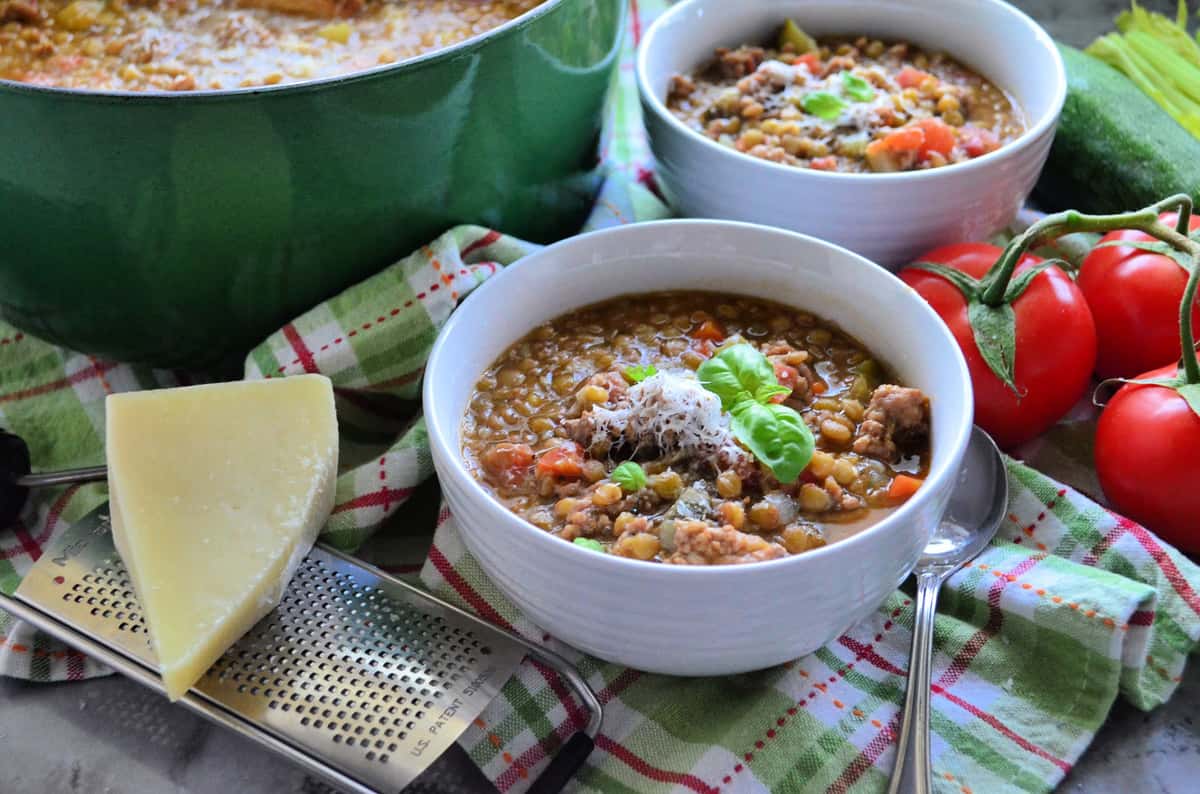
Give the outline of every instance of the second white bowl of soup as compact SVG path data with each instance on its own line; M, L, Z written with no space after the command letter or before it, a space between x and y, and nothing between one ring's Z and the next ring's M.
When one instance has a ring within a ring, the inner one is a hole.
M726 674L767 667L815 650L873 611L908 576L952 490L972 424L969 375L956 344L932 310L892 275L842 248L787 231L721 221L673 221L618 228L566 240L518 262L487 282L455 312L436 343L426 371L424 403L436 469L467 546L503 593L552 636L601 658L652 672L684 675ZM802 470L788 468L790 451L771 442L795 437L786 420L748 445L732 423L733 401L750 398L717 385L706 362L729 362L733 379L755 392L758 413L794 414L810 428L817 449Z
M647 31L638 54L637 75L647 127L662 185L675 209L684 215L758 222L820 236L892 268L932 247L956 241L980 239L1010 223L1028 195L1045 161L1065 95L1065 71L1052 39L1026 15L1000 0L687 0L670 9ZM804 32L782 51L780 33L789 18Z

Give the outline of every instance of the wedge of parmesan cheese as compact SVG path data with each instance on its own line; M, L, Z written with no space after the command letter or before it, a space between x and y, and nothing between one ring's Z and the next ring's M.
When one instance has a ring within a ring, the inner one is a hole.
M181 697L226 650L281 601L281 595L331 512L338 459L338 434L331 383L325 376L306 375L274 380L228 383L110 395L106 404L110 508L115 544L129 571L157 655L168 696L173 700Z
M667 453L679 451L700 457L710 457L725 467L749 455L736 441L730 428L730 416L722 411L720 399L702 386L692 373L659 372L628 389L626 395L612 408L597 406L591 409L592 446L610 444L620 439L635 447L652 446Z

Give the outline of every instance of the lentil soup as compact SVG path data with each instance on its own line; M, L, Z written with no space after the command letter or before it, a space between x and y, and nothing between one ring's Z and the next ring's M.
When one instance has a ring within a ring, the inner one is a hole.
M890 42L861 36L813 39L789 20L770 46L748 44L733 48L718 48L712 61L690 75L673 76L667 102L670 111L700 134L751 156L797 167L840 172L890 172L934 168L968 160L995 150L1019 137L1026 129L1021 109L996 85L942 52L927 52L906 42Z
M492 29L540 5L544 0L395 0L369 3L355 0L0 0L0 78L39 85L92 90L175 91L263 86L329 77L368 69L443 48Z
M674 564L744 563L802 553L860 532L906 501L920 486L929 468L929 401L920 390L899 386L888 368L853 338L812 314L761 299L690 291L627 296L586 307L544 324L510 347L478 380L462 424L463 454L468 470L509 509L537 527L596 552ZM728 375L756 371L756 395L721 393L720 368ZM783 417L757 442L746 433L748 413ZM808 435L810 456L786 462L787 450L772 442L784 436L795 441L792 452L804 446L798 435ZM804 427L787 429L789 415Z

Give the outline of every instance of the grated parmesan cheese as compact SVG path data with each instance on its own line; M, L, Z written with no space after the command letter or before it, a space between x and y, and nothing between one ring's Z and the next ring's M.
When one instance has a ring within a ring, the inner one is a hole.
M725 466L750 457L737 443L732 433L729 416L722 411L720 399L701 385L689 371L686 375L660 372L631 387L618 405L610 409L595 405L591 411L592 430L591 445L596 447L620 438L636 447L652 444L664 452L680 452L713 458Z

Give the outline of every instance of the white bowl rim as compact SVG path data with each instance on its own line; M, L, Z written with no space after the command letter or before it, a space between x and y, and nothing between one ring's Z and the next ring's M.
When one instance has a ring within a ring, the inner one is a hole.
M632 575L640 570L646 575L704 577L730 576L739 571L809 565L829 555L842 555L855 549L870 552L871 538L890 525L913 519L921 501L937 491L944 481L958 476L949 463L963 456L972 432L973 393L967 364L952 334L934 310L910 288L904 286L913 298L914 310L924 313L944 342L956 355L952 356L961 389L959 397L967 412L967 420L950 429L955 434L948 455L933 461L929 475L916 495L878 521L852 536L802 554L744 564L720 565L670 565L580 549L523 519L505 508L464 466L461 449L451 442L437 421L426 421L431 450L452 464L451 477L465 483L471 497L484 500L490 512L508 516L526 532L537 536L532 542L562 544L586 557L579 557L614 572L623 569ZM455 309L439 333L427 361L422 392L422 405L432 405L436 388L434 375L442 361L453 363L444 353L448 338L485 299L490 286L527 263L556 256L559 251L590 244L593 240L632 233L653 234L660 228L726 228L766 235L785 236L830 249L846 259L843 265L860 268L881 278L899 280L895 275L862 256L834 244L809 235L760 224L714 219L672 219L617 226L566 238L518 260L484 282Z
M803 174L805 178L820 180L863 181L873 182L934 179L945 172L960 173L979 168L1012 156L1038 139L1056 123L1066 98L1067 88L1065 64L1053 40L1046 31L1024 12L1003 0L973 0L973 5L998 7L1020 19L1032 34L1035 41L1051 53L1054 66L1054 94L1048 110L1012 142L977 158L936 168L897 172L869 173L813 170L774 162L735 151L690 128L669 110L662 99L651 89L647 69L648 54L654 48L668 21L708 0L684 0L672 6L655 20L643 35L637 54L635 68L637 84L643 107L648 107L670 126L702 142L712 150L744 162L746 168L758 168L779 173ZM847 0L846 5L853 4L853 0Z

